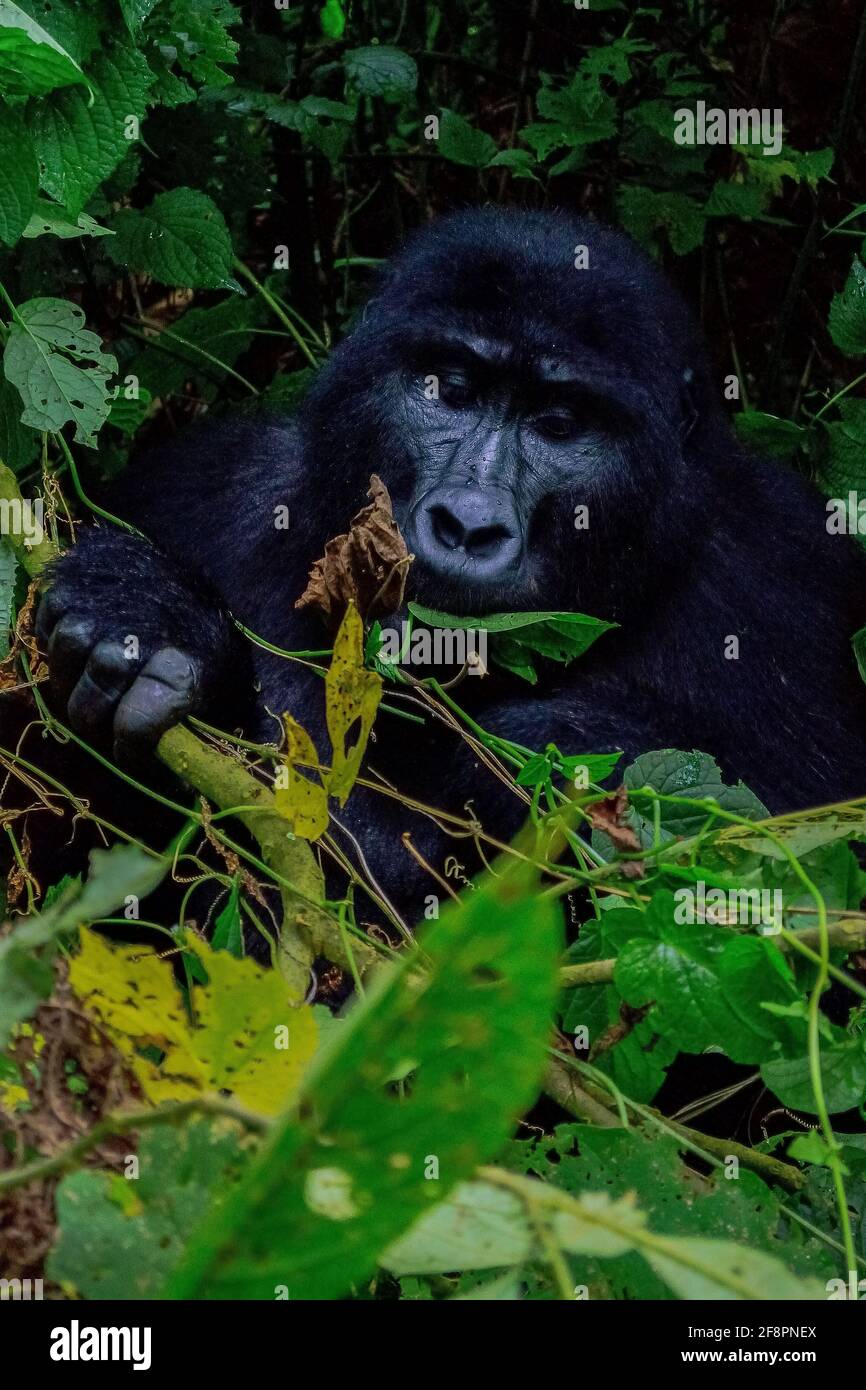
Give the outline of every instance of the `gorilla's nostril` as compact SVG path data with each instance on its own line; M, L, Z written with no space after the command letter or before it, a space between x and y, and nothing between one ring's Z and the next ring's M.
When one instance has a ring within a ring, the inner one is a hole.
M491 558L503 543L512 537L503 525L492 525L471 530L467 533L464 540L464 546L468 555L474 558L481 559Z
M458 549L464 542L466 534L464 528L456 517L443 506L436 506L430 509L430 518L434 535L439 543L448 549Z
M439 544L450 550L463 550L472 559L489 559L503 543L511 538L511 532L502 524L474 525L469 522L463 522L446 507L439 504L430 509L430 517L433 533Z

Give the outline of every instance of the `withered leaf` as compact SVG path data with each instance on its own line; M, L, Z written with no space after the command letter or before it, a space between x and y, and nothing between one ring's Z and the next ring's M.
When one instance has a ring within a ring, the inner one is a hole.
M326 543L324 556L312 566L306 589L294 606L319 608L330 626L337 626L351 600L363 618L369 619L395 612L402 604L408 570L412 558L394 519L389 493L379 477L373 474L368 492L372 502L360 510L350 523L349 533L334 537Z
M629 810L627 788L622 784L613 796L590 804L585 809L592 827L606 833L617 850L628 852L640 851L641 844L634 830L624 822ZM621 866L622 874L628 878L644 877L645 867L641 861L626 861Z

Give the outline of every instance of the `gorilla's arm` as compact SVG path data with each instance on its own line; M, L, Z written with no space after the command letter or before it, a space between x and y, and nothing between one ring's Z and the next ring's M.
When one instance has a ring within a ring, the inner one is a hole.
M296 528L277 529L274 510L282 506L293 512L300 482L300 450L292 429L244 418L210 423L174 440L131 469L102 499L109 511L141 529L150 541L105 524L81 530L78 544L53 566L37 620L37 634L48 655L54 700L74 729L126 760L155 743L163 732L192 711L224 727L253 726L255 707L253 655L228 612L278 645L311 646L303 619L293 611L292 600L302 592L311 557ZM290 596L275 603L275 592Z

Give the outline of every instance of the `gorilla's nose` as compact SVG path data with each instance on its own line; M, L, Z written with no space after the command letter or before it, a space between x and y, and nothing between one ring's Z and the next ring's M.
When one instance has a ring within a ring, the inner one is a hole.
M493 578L515 565L521 553L520 523L510 496L497 490L484 490L474 487L441 489L428 496L422 512L416 518L414 544L419 557L436 569L449 571L466 570L467 562L479 577Z

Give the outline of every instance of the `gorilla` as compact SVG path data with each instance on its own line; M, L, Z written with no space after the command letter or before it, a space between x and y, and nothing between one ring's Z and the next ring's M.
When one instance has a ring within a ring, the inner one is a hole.
M580 611L619 624L570 667L547 663L535 688L505 672L462 682L458 700L482 727L539 751L551 740L566 754L623 750L626 761L651 748L697 749L715 756L727 781L743 780L774 813L866 794L866 701L849 640L866 619L866 558L854 539L828 533L825 503L809 483L780 463L745 452L733 436L697 325L656 265L625 234L571 215L486 208L453 214L420 230L386 268L363 317L317 376L297 420L221 419L194 428L130 470L108 504L150 540L102 523L82 532L77 545L55 565L37 620L56 704L72 728L123 762L142 758L166 729L190 713L259 741L274 741L279 714L289 710L319 738L325 733L319 675L244 638L233 618L276 647L295 651L328 645L316 614L295 608L312 564L364 502L372 472L384 480L410 551L412 596L431 608L464 616L516 610ZM436 821L408 810L406 799L476 818L497 838L512 834L526 810L453 731L432 718L418 724L381 711L367 761L398 795L355 789L340 820L380 885L411 923L432 883L400 843L405 830L439 872L446 852L467 858L466 840L450 841ZM288 507L289 528L274 525L280 507ZM587 527L575 527L576 508L586 508ZM128 657L128 635L138 638L137 657Z

